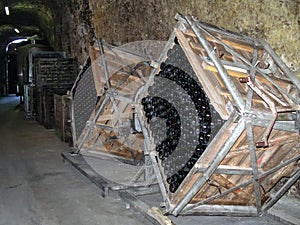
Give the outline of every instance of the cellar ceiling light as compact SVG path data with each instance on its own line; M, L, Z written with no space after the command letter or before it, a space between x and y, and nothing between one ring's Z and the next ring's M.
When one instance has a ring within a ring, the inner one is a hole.
M5 11L6 15L9 15L10 14L9 9L9 7L7 6L5 6Z

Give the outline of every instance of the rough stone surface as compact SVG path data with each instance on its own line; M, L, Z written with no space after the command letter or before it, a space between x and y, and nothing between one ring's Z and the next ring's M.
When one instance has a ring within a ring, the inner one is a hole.
M88 47L91 43L94 35L93 33L91 21L91 12L89 8L89 2L84 0L70 0L68 1L56 1L52 3L52 7L54 15L55 15L54 19L56 26L54 27L55 35L55 41L53 44L55 47L68 53L72 57L76 57L82 65L88 56Z
M166 40L169 36L176 22L174 17L177 12L184 14L189 14L195 16L201 21L225 28L232 31L258 38L262 38L266 40L287 64L291 69L299 75L300 43L300 16L299 1L291 0L219 0L150 0L146 1L136 0L132 1L128 0L115 1L111 0L90 0L90 6L92 13L92 19L96 36L101 37L110 42L117 43L121 43L130 42L138 40Z

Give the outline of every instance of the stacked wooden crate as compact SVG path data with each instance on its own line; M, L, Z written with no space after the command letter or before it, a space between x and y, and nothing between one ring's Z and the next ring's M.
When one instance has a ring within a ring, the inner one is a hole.
M36 78L35 82L36 86L37 108L37 119L39 123L44 125L46 129L51 129L55 128L54 105L54 94L65 95L69 89L70 90L77 74L77 61L73 58L40 58L35 61L35 70Z
M70 99L68 95L64 95L54 94L54 109L55 127L56 133L61 140L65 142L68 142L71 146L72 144L72 138L70 118Z

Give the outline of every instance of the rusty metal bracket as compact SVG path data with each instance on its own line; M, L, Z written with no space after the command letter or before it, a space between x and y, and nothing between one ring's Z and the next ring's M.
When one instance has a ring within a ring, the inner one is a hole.
M264 133L263 136L262 140L256 143L256 147L258 148L263 147L268 147L269 145L268 141L269 137L274 125L278 115L277 110L275 104L272 100L268 95L270 95L258 81L251 81L253 80L249 77L245 78L240 78L240 82L243 83L247 83L247 85L263 99L268 105L273 115L273 117L267 127L267 128Z

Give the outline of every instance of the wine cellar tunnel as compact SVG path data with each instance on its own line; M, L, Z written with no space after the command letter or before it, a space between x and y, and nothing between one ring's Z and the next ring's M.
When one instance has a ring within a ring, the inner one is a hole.
M300 68L299 63L300 53L300 1L255 1L197 1L155 1L120 1L74 0L62 1L26 0L5 0L1 2L0 27L0 99L4 138L20 130L15 142L2 140L3 152L10 158L9 145L14 146L16 155L21 151L23 156L17 159L29 172L24 177L31 177L29 164L39 155L47 154L33 142L46 131L44 144L49 141L52 134L58 136L57 142L63 146L53 150L54 158L62 160L80 172L98 186L105 200L116 195L123 201L116 204L115 213L120 214L113 223L97 219L101 213L77 215L79 221L88 221L92 224L120 224L123 216L125 224L134 224L141 220L145 223L164 224L197 224L202 218L222 224L222 218L227 217L229 224L237 218L246 221L237 224L278 224L282 222L296 224L300 221L295 212L299 209L300 187L300 171L299 167L300 149ZM72 213L65 218L47 211L47 202L30 202L17 207L34 208L35 213L12 212L1 203L0 224L22 223L30 217L35 218L28 224L69 224ZM0 171L4 181L1 187L3 199L7 190L14 189L19 177L18 166L6 162ZM14 120L24 124L12 129L9 121L13 111L22 117ZM23 129L30 124L43 127L39 134ZM48 168L59 165L58 161L49 164L52 160L49 155L43 159ZM11 178L4 176L5 171L14 171ZM65 210L58 201L51 206ZM20 142L28 143L28 155ZM137 220L130 218L135 213L141 214ZM31 179L23 178L33 188ZM103 206L113 210L115 204ZM47 169L43 167L35 167L37 171ZM67 181L70 174L60 179ZM90 201L82 196L82 202ZM47 191L39 190L41 196ZM65 190L57 194L65 195ZM104 218L111 218L104 213ZM122 214L126 210L131 213Z

